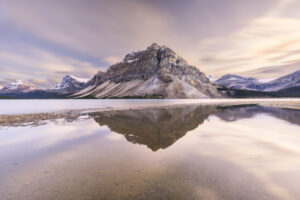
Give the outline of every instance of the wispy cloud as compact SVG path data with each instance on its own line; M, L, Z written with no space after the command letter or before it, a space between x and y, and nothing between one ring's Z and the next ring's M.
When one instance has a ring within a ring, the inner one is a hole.
M88 1L76 0L71 1L65 0L24 0L20 1L2 0L0 4L0 71L0 82L18 78L28 79L45 86L49 83L57 81L66 73L88 78L99 70L103 70L109 65L122 59L126 53L144 49L153 42L168 45L202 71L217 77L229 73L244 74L252 70L254 75L272 78L292 71L296 67L288 67L280 68L275 66L287 66L289 62L300 59L299 51L300 19L298 12L300 5L297 0L189 0L185 1L177 0L92 0ZM263 68L272 68L273 70L262 71Z
M13 79L29 79L33 82L38 83L42 86L47 86L52 83L60 81L63 76L67 74L71 74L87 78L91 78L101 67L92 65L91 63L87 62L80 61L72 58L56 55L41 49L36 49L26 49L28 50L26 55L21 54L17 54L14 52L0 52L0 59L1 69L4 73L0 73L0 79L9 81ZM40 80L51 80L49 81L42 81Z

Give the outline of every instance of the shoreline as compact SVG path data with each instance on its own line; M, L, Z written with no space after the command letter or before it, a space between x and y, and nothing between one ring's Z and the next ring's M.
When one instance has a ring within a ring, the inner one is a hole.
M174 103L169 104L149 105L142 105L122 107L107 107L99 108L77 109L72 109L53 112L30 113L12 114L0 114L0 127L9 127L32 126L36 126L45 124L50 121L54 122L60 119L62 119L67 122L77 120L84 116L87 116L94 113L114 111L125 110L136 110L149 109L174 108L194 106L218 106L222 107L239 106L256 106L273 107L280 108L295 109L300 110L300 99L286 100L279 100L271 99L263 101L256 99L247 99L249 100L237 101L228 101L203 102L187 103L183 102L174 104Z

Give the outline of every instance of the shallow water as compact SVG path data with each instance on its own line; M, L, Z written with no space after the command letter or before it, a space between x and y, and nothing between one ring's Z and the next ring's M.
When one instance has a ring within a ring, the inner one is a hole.
M229 199L299 199L300 161L300 110L253 106L239 106L223 107L190 105L178 108L158 108L135 110L109 111L93 113L72 121L60 119L38 126L2 127L0 131L0 199L114 199Z

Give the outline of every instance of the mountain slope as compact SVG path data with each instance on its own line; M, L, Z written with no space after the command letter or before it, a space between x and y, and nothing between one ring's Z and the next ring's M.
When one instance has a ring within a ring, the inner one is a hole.
M23 93L30 92L36 90L38 90L38 87L33 84L30 83L23 80L17 80L15 81L14 81L5 85L0 91L0 93L4 94L7 93Z
M269 82L265 83L260 82L256 79L249 77L244 77L230 74L222 77L215 82L217 83L231 89L239 89L250 90L266 92L275 92L288 89L288 88L292 88L299 87L300 85L300 70L299 70L295 72L279 78Z
M114 65L110 66L106 72L98 72L86 85L84 89L74 94L74 96L81 97L91 96L96 98L149 97L174 98L200 98L223 97L223 94L218 91L217 85L213 84L205 75L195 67L190 65L182 58L169 48L164 46L160 46L154 43L149 47L146 50L132 53L126 55L123 61Z
M300 70L299 70L295 72L279 78L272 81L268 83L264 84L265 88L264 91L277 91L286 89L294 87L300 86Z

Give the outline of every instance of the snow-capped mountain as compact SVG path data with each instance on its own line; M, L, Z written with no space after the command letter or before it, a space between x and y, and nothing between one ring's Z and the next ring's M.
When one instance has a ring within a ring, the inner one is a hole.
M130 53L126 55L122 62L110 66L106 72L98 72L86 85L84 89L74 94L74 96L79 97L112 98L134 97L181 98L203 98L224 97L223 93L218 91L218 86L210 81L198 68L190 65L181 57L171 49L165 46L161 46L154 43L145 50L137 52Z
M244 77L236 75L230 74L224 76L217 80L216 83L217 83L231 89L238 89L251 90L269 92L273 92L282 90L286 89L300 86L300 70L290 74L268 82L261 82L254 78L248 77Z
M4 87L0 85L0 90Z
M58 91L64 93L72 93L77 91L81 89L85 86L86 82L88 82L88 79L79 78L71 75L67 75L65 76L64 76L61 82L51 87L50 90L53 90Z
M24 93L34 91L38 89L38 87L31 83L27 82L23 80L18 80L11 82L5 85L0 91L0 93Z
M264 84L263 85L265 86L264 91L276 91L300 86L300 70L299 70L295 72L279 78Z
M235 89L242 89L253 90L257 90L257 85L261 84L260 83L257 79L249 77L244 77L232 74L229 74L222 76L220 79L216 80L216 84L217 83L224 86L228 88Z

